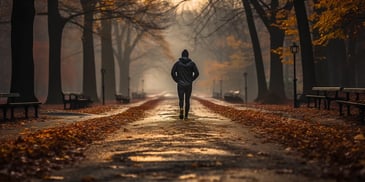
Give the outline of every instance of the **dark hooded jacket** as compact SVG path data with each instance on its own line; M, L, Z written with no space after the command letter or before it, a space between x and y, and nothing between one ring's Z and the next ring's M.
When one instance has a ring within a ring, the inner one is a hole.
M183 56L176 62L172 68L171 73L171 75L174 81L180 86L187 86L192 85L192 82L199 76L199 72L195 63L183 53Z

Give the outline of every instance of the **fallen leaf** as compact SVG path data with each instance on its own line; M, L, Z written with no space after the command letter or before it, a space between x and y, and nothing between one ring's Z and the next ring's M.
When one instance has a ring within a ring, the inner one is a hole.
M359 134L355 136L354 139L357 140L365 140L365 136L363 134Z
M44 179L49 180L64 180L64 177L62 176L47 176L45 177L44 178Z

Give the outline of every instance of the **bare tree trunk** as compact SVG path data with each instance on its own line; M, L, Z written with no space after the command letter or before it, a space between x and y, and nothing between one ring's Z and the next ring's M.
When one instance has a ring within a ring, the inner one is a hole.
M111 21L110 19L106 19L101 22L102 27L101 38L101 44L102 64L102 68L105 69L105 83L105 99L108 100L114 100L116 91L115 74L114 57L112 44L111 31Z
M276 23L277 19L277 15L279 11L279 0L271 0L270 5L264 7L270 9L265 9L261 6L259 1L250 1L255 8L258 14L267 28L270 35L270 50L276 50L281 47L283 47L284 37L285 36L284 31L277 27L272 25L272 24ZM284 85L283 73L283 69L281 59L279 55L271 51L270 54L270 75L269 94L265 102L270 103L278 103L282 102L286 100ZM284 9L289 11L293 6L289 0L284 7Z
M58 1L52 0L48 0L48 23L49 45L49 70L48 91L48 95L46 101L47 104L58 104L62 103L62 96L61 92L62 92L61 69L61 51L62 35L63 31L66 21L59 13L58 5Z
M128 57L124 57L123 55L123 58L119 61L120 77L120 93L126 96L130 96L130 82L129 84L130 70L129 68L130 64L130 58Z
M283 67L280 56L272 51L270 53L271 64L270 67L271 67L270 72L270 80L269 89L270 95L268 99L271 100L268 102L280 102L286 98L285 94L284 85L283 71ZM271 50L275 50L283 46L284 38L284 31L276 27L269 27L270 39L270 48Z
M15 100L20 101L35 101L39 100L35 97L34 88L34 71L33 48L33 28L35 12L34 4L34 0L29 0L25 1L21 0L13 0L13 5L11 21L11 37L12 59L12 69L11 88L11 92L16 92L20 94L20 97Z
M315 84L316 83L315 78L315 71L313 54L311 37L309 28L307 15L304 2L303 0L294 0L294 5L297 22L299 32L300 42L302 67L303 83L303 91L310 90Z
M258 95L255 101L259 101L263 99L263 98L267 93L268 92L267 87L265 74L263 61L262 57L260 44L257 33L250 5L249 0L242 0L244 7L246 15L247 21L248 26L254 53L256 69L258 86Z
M95 103L99 100L97 96L96 76L95 59L94 47L93 32L93 11L95 6L95 2L90 2L90 0L80 0L84 13L85 11L84 18L84 23L82 43L83 43L83 93L87 96L91 98Z

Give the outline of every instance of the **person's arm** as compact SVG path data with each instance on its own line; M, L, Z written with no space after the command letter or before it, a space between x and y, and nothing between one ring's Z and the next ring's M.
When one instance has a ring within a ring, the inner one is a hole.
M193 69L193 73L194 73L193 77L193 81L197 79L199 75L199 71L195 63L194 62Z
M176 83L179 81L177 81L177 77L176 72L177 74L176 69L176 63L175 63L172 68L171 72L171 76Z

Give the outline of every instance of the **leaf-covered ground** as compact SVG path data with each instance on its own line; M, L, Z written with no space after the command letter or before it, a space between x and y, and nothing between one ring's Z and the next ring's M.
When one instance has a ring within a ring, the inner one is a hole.
M339 117L336 109L328 110L308 108L303 106L294 110L291 105L270 105L250 104L251 109L234 108L215 104L205 100L197 99L203 104L215 112L247 126L270 142L279 142L286 146L288 150L297 150L306 158L308 163L314 162L322 164L323 173L341 179L361 181L365 179L365 128L352 117ZM140 106L134 107L118 115L82 121L62 127L40 130L34 133L24 134L16 139L0 141L0 181L10 181L14 179L23 179L29 175L34 176L45 177L50 170L59 168L83 158L83 152L86 146L93 141L102 139L107 135L117 130L125 123L135 121L142 118L144 111L155 107L160 100L152 100ZM103 106L94 106L78 110L68 110L72 112L76 112L93 114L107 112L118 108L118 105L112 104ZM22 127L23 123L30 122L40 122L49 118L43 117L36 119L19 119L15 122L7 122L10 124L2 124L1 127ZM23 113L18 113L17 118L22 117Z
M83 151L87 145L94 141L102 139L107 135L121 128L123 124L143 118L145 111L151 109L157 105L160 99L147 101L147 102L139 106L133 107L119 114L111 116L87 120L74 123L65 126L39 130L36 132L25 134L14 140L3 140L0 144L0 181L8 181L24 179L28 176L32 176L45 177L50 170L61 168L63 165L71 163L83 158ZM113 108L105 107L91 107L82 111L89 113L101 113L113 109L114 106L109 106Z
M338 111L334 110L319 110L312 108L303 107L296 109L291 108L291 106L273 105L255 105L251 107L259 109L239 109L228 106L219 105L202 99L197 99L204 105L215 112L231 119L236 122L239 122L249 127L255 132L266 138L268 141L281 143L287 147L287 150L295 150L300 152L309 163L315 161L322 165L323 173L338 179L355 180L365 180L365 127L355 122L351 122L335 121L338 116ZM326 123L326 119L333 119Z

